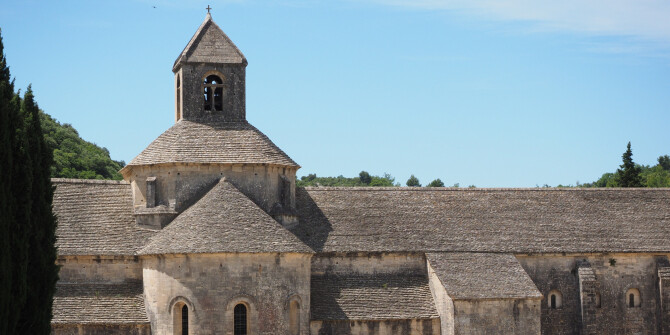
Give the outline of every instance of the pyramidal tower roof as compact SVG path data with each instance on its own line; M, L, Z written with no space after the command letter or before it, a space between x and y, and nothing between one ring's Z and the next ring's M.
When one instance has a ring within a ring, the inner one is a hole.
M173 71L179 68L181 64L188 63L213 63L236 64L247 64L246 58L232 41L212 19L211 15L208 13L205 19L177 59L174 64Z

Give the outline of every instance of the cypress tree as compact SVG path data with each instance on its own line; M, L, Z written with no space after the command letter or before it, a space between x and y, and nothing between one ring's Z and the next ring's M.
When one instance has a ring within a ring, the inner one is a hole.
M10 244L12 235L13 210L11 200L12 165L13 161L12 148L12 142L14 138L14 129L9 125L13 115L17 113L18 106L16 104L13 82L11 80L9 68L7 64L1 37L0 35L0 270L2 274L0 278L0 321L0 334L10 334L9 322L12 312L12 289L14 280L13 273L12 249Z
M409 187L421 187L421 185L418 179L412 174L408 180L407 179L406 185Z
M617 186L622 187L642 187L641 168L634 163L632 157L631 143L628 142L626 151L622 156L623 163L617 171L616 178Z
M30 149L30 160L32 176L30 189L32 193L32 215L29 221L30 232L28 239L30 250L27 271L27 285L30 289L27 293L27 298L18 327L18 332L24 334L50 334L51 328L52 306L56 283L58 279L58 267L55 263L57 257L55 244L56 238L56 219L52 211L53 188L50 177L50 167L52 163L52 154L44 139L41 127L39 107L35 101L30 85L22 101L22 111L25 121L25 132L27 144Z
M53 296L58 275L58 268L55 263L56 259L55 238L56 219L52 211L53 188L50 181L51 152L46 146L40 124L39 109L34 100L30 86L23 101L15 91L3 50L2 37L0 36L0 302L0 334L50 334L50 326Z
M32 167L29 144L27 140L24 117L20 107L19 112L11 116L10 126L15 130L12 151L13 156L11 193L12 197L13 217L11 231L12 240L10 242L13 266L13 279L11 308L12 312L9 321L9 327L15 329L14 333L20 333L16 329L22 310L25 305L28 290L27 281L27 270L30 250L28 236L32 228L30 223L32 215ZM22 101L17 93L14 98L14 104L20 106Z

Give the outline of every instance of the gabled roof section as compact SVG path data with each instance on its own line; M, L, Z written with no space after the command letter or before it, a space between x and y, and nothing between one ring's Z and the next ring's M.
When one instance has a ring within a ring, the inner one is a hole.
M177 59L174 64L173 72L183 63L212 63L235 64L246 64L247 62L245 57L242 53L231 40L212 19L211 15L208 13L205 19Z
M502 299L541 299L542 295L529 276L522 267L514 255L510 254L478 253L426 253L426 259L445 288L448 295L455 300Z
M163 133L125 167L121 171L127 171L131 166L176 163L242 164L268 164L292 167L299 167L291 158L280 149L265 135L246 121L211 123L204 124L185 120L181 120Z
M128 325L149 324L144 302L142 281L115 284L99 283L57 283L53 304L53 313L52 324L75 324Z
M160 254L221 253L231 252L250 253L282 252L313 253L313 251L244 195L233 185L222 178L211 190L196 203L177 217L166 227L152 238L146 246L138 253L143 255Z
M296 199L299 223L292 231L317 252L399 252L403 251L448 252L540 253L631 252L670 252L670 189L647 188L547 189L467 189L398 187L394 188L296 188Z
M71 179L51 179L55 189L53 203L54 211L58 218L58 225L56 229L58 254L62 256L75 255L122 255L133 256L145 244L149 237L156 233L155 231L138 227L133 216L133 204L131 187L127 182Z
M312 320L377 320L410 319L430 319L439 318L433 299L426 276L412 273L376 273L374 274L356 274L338 275L334 274L316 275L311 276L311 314Z

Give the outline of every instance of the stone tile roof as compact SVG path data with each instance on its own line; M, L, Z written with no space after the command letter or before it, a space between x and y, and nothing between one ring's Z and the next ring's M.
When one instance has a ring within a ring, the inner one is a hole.
M265 135L246 121L213 123L204 124L185 120L180 120L156 139L124 168L122 172L133 166L172 163L250 164L271 164L284 166L299 167L296 163L280 149Z
M419 274L395 273L394 274L354 275L339 275L335 274L315 275L311 276L311 299L310 304L312 320L378 320L401 319L429 319L439 317L434 304L427 277Z
M196 203L177 217L166 227L150 239L146 247L141 250L139 254L209 253L232 252L247 252L251 253L272 252L289 252L312 253L313 251L266 213L230 183L223 179Z
M134 255L156 231L137 227L132 212L132 193L129 184L125 182L69 179L51 179L56 188L53 201L54 211L58 217L57 236L58 255Z
M427 253L426 256L429 263L444 286L449 296L455 300L486 299L507 299L530 298L539 299L543 296L513 254L476 253Z
M292 231L316 251L333 252L366 251L446 251L524 253L596 252L670 252L670 189L478 189L374 188L298 188L297 192L297 206L300 222Z
M212 19L208 13L205 19L175 62L173 68L174 71L183 63L207 63L246 64L247 62L245 57L242 53L231 40Z
M145 309L142 282L129 282L121 284L81 283L58 283L54 298L52 323L58 324L149 324Z

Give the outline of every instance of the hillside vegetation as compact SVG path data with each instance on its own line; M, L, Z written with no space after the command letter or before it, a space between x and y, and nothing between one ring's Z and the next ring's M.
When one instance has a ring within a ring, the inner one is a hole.
M61 124L49 115L40 110L40 116L44 137L47 145L53 152L53 164L51 167L51 176L57 178L102 179L108 179L121 180L122 177L118 171L126 164L122 161L115 161L110 158L109 151L105 148L89 142L82 139L76 129L67 123Z

